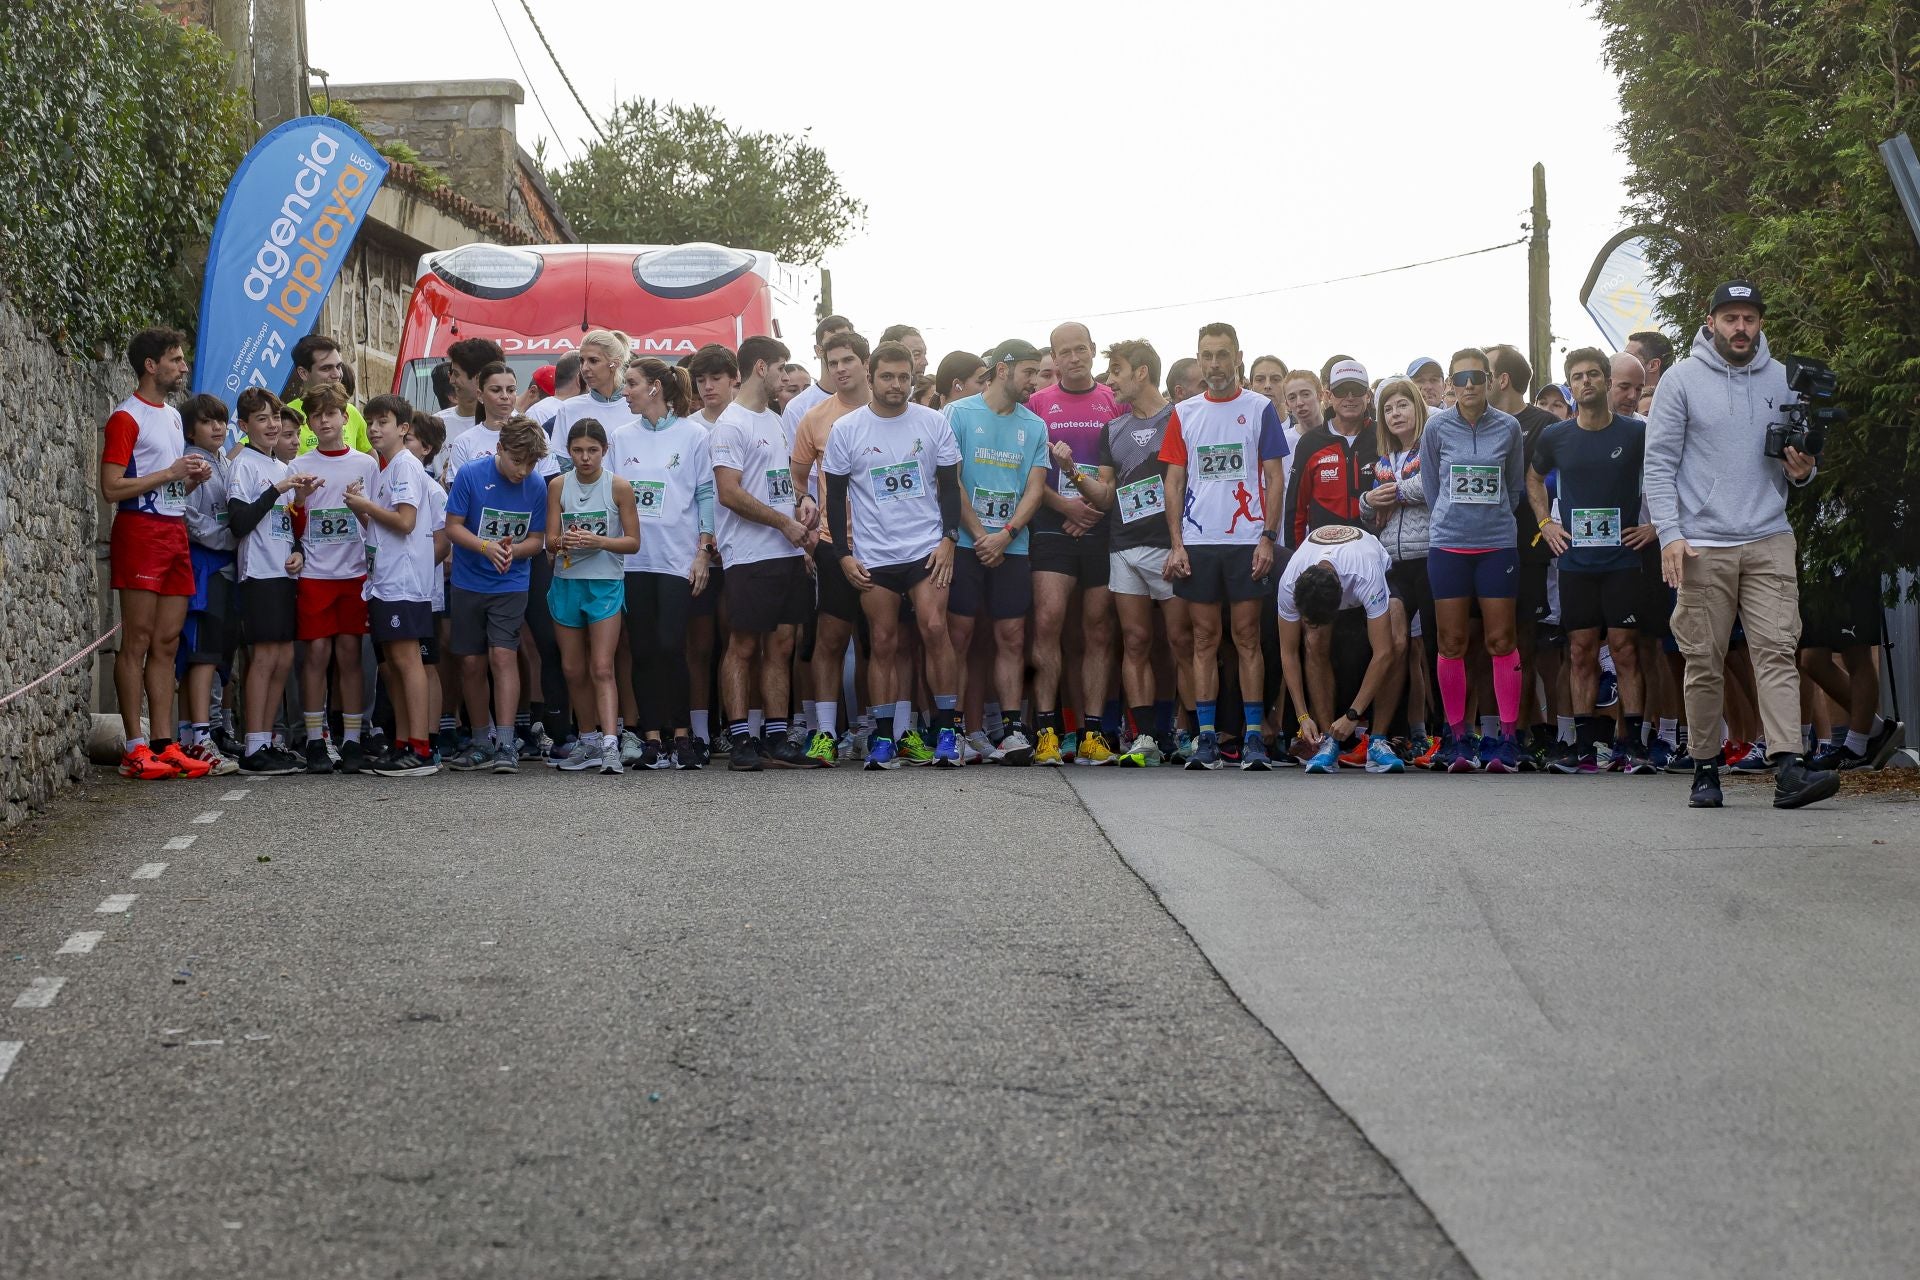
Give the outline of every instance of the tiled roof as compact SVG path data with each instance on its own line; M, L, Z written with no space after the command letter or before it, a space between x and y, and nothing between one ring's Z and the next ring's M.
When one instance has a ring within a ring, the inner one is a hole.
M413 164L393 162L386 183L403 189L409 194L490 235L500 242L511 244L530 244L538 242L536 237L501 214L455 192L448 185L429 190L421 181L417 167Z

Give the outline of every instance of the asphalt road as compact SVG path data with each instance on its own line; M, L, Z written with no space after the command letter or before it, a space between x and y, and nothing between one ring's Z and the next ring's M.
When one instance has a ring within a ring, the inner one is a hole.
M1421 1200L1231 991L1111 847L1059 774L977 769L956 774L565 777L240 780L134 785L106 776L0 857L0 1274L28 1277L1159 1276L1429 1277L1473 1274ZM1099 778L1100 800L1152 796L1202 829L1218 818L1198 794L1256 796L1237 779L1165 775L1126 788ZM1169 850L1197 872L1246 867L1246 856L1174 828ZM1296 777L1256 795L1272 836L1300 793ZM1317 1022L1306 1038L1321 1069L1328 1055ZM1383 834L1420 818L1380 810Z
M1213 775L1197 804L1191 775L1078 769L1070 781L1110 838L1244 1000L1407 1179L1485 1277L1913 1277L1920 1262L1920 841L1913 803L1860 795L1789 814L1770 809L1764 783L1729 779L1726 810L1686 810L1686 778Z

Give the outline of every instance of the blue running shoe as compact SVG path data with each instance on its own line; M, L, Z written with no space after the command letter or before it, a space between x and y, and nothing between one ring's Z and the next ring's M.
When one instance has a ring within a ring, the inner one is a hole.
M1497 734L1484 734L1475 740L1476 767L1483 771L1488 770L1494 761L1501 735Z
M932 762L934 766L947 768L960 767L962 763L958 735L953 728L944 728L938 731Z
M1732 766L1735 771L1743 773L1755 773L1769 771L1773 766L1768 754L1768 749L1764 743L1756 741L1750 747L1747 753Z
M1242 746L1240 768L1244 771L1271 771L1272 765L1262 735L1256 731L1250 731L1245 734Z
M1401 773L1405 771L1405 762L1386 739L1375 736L1369 742L1367 756L1366 773Z
M1450 741L1441 757L1445 762L1445 768L1447 773L1468 773L1477 771L1480 767L1476 758L1476 744L1472 736Z
M1607 708L1617 705L1619 700L1618 683L1616 674L1602 670L1599 677L1596 699L1596 708Z
M1200 733L1195 740L1192 753L1183 767L1188 770L1219 770L1222 766L1217 732L1209 730Z
M1491 735L1483 742L1481 754L1485 771L1498 774L1519 773L1519 757L1518 748L1512 736L1503 733L1498 735ZM1487 743L1493 744L1489 754Z
M901 762L897 754L895 744L892 739L875 737L871 740L863 767L867 771L895 770L901 767Z
M1337 773L1340 768L1338 743L1330 734L1322 738L1319 748L1305 765L1305 772L1309 774L1328 774Z
M1656 771L1666 772L1672 761L1673 751L1664 740L1655 734L1646 754L1648 761Z

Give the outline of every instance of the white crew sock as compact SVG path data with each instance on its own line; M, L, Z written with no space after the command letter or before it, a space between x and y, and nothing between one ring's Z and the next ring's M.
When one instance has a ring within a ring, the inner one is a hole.
M705 709L691 711L690 716L692 733L695 738L704 741L709 741L709 711Z
M1845 737L1845 746L1847 750L1858 756L1864 756L1868 743L1870 735L1862 731L1850 730Z
M1003 709L997 701L988 701L983 703L983 728L990 737L999 733L1004 725Z
M895 737L903 736L914 724L914 713L911 701L907 699L902 699L897 701L894 708Z
M837 702L819 701L814 704L814 711L818 721L819 731L835 737L837 721Z
M1577 741L1577 737L1575 725L1575 717L1565 715L1557 716L1558 741L1571 745Z
M764 711L760 709L750 709L747 715L748 735L756 739L761 738L764 722Z
M1658 722L1658 737L1671 746L1677 746L1678 741L1677 732L1677 717L1675 718L1660 718Z

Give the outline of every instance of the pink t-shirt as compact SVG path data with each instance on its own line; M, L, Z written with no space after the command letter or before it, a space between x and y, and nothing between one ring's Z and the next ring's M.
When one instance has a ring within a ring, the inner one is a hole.
M1034 392L1026 406L1046 424L1049 442L1067 442L1080 469L1090 472L1097 471L1101 440L1107 425L1124 411L1109 388L1097 382L1087 391L1071 392L1059 384ZM1060 516L1043 506L1032 523L1037 531L1059 531L1064 527ZM1049 467L1048 484L1057 492L1070 497L1077 496L1077 491L1062 479L1057 467ZM1095 527L1103 535L1107 525L1103 522Z

